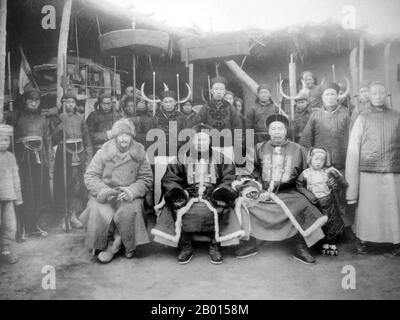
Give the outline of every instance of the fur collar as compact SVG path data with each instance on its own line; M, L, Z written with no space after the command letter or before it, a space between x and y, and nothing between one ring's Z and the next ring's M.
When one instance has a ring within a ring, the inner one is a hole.
M145 150L143 145L133 139L132 138L132 142L128 151L132 159L133 159L140 162L146 158L146 155ZM119 151L117 147L115 139L112 139L103 144L103 145L101 149L103 153L107 156L109 155L113 155L119 153Z

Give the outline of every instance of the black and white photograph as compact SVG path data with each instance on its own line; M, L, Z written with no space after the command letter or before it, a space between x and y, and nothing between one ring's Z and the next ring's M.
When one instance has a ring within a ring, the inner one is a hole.
M172 319L207 316L241 319L256 313L252 300L400 300L400 0L0 0L0 300L135 300L143 318Z

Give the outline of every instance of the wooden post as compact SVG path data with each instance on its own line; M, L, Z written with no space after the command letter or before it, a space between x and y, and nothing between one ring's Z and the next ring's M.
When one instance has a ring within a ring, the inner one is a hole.
M358 48L354 48L351 52L350 54L349 63L352 82L353 95L354 99L355 107L355 112L358 112L359 108L358 106L359 86L359 80L358 82L359 73L357 61L357 56Z
M227 61L224 61L225 65L231 70L236 77L250 89L253 94L257 94L257 92L258 84L244 71L240 67L235 61L231 60Z
M134 97L135 111L136 113L136 100L137 102L136 93L137 88L136 79L136 55L133 55L132 60L132 71L133 81L134 93Z
M391 68L390 60L391 48L391 44L390 42L386 44L384 50L384 61L386 89L387 91L387 101L390 108L392 108L392 97L390 88Z
M290 54L289 73L289 80L290 92L290 96L294 97L295 96L297 95L296 80L296 65L293 58L293 54ZM290 100L290 105L291 109L290 110L291 120L295 119L294 118L294 110L295 100L293 99Z
M71 14L72 0L65 0L64 5L60 29L59 42L58 46L57 71L57 105L61 106L61 101L63 93L63 89L61 84L63 77L67 71L63 69L67 67L67 54L68 38L70 19ZM64 201L65 211L64 215L65 223L65 230L67 233L70 231L69 224L68 207L67 184L67 172L66 168L67 164L66 147L66 134L64 124L63 127L63 157L64 197ZM63 105L63 112L65 115L65 105Z
M194 82L194 64L192 63L190 64L189 65L189 85L192 89L192 91L190 99L193 100L193 94L194 86L193 88Z
M364 43L364 39L362 35L360 38L359 56L359 82L361 83L364 79Z
M6 52L6 29L7 7L7 0L0 0L0 57L0 123L3 123L4 117L4 99L5 79L5 74Z
M63 69L67 67L67 55L68 37L70 21L72 2L74 0L65 0L64 5L61 23L58 47L57 70L57 105L61 107L61 100L63 93L62 83L62 79L67 70Z

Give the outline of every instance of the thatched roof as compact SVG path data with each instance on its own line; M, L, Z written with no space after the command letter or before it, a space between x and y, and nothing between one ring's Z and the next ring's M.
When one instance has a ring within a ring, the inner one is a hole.
M303 62L306 58L318 56L340 54L350 51L359 44L360 30L347 30L337 23L328 23L298 26L293 26L271 32L263 30L250 30L248 31L254 41L251 51L251 55L261 60L269 60L283 55L287 56L291 53L296 54Z

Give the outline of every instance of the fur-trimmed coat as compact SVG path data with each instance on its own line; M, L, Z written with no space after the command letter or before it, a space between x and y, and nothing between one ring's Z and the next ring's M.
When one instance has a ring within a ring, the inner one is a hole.
M143 145L133 140L132 141L129 151L123 154L118 149L114 138L104 144L100 150L96 153L88 167L84 176L86 186L91 196L98 198L108 192L113 188L121 186L129 188L133 199L144 197L152 188L153 176L149 161L148 160Z

